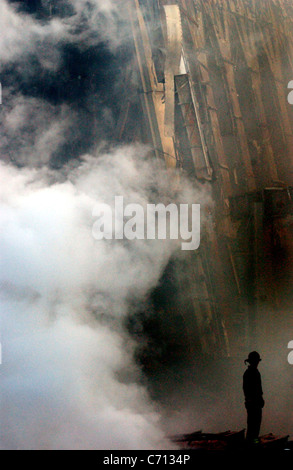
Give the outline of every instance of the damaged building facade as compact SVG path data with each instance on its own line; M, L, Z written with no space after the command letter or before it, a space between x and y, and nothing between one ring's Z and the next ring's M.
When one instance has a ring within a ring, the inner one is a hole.
M178 288L176 298L167 298L163 306L165 317L172 319L179 314L189 355L205 354L242 355L249 349L259 347L259 338L265 339L268 350L275 337L276 325L290 329L292 325L293 245L292 239L293 223L293 133L293 108L288 101L288 84L293 78L293 6L288 0L128 0L128 8L133 37L134 61L125 72L125 90L117 127L117 137L122 141L141 141L150 145L155 156L163 161L171 173L174 168L192 180L195 185L209 187L213 202L211 208L205 208L207 224L203 241L199 249L184 259L178 276L171 276Z

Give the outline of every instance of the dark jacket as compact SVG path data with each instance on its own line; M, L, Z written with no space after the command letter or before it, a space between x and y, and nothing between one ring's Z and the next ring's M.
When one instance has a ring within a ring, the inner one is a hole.
M256 367L249 366L244 373L243 378L243 388L245 399L245 405L250 406L263 407L264 405L261 377L260 373Z

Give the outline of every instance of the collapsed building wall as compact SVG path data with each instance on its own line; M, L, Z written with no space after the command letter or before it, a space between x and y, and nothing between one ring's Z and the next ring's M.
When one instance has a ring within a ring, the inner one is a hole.
M197 252L178 262L177 303L165 306L166 314L172 317L172 310L179 309L190 335L189 344L200 344L201 352L214 353L220 350L226 355L242 353L248 348L257 347L261 337L267 336L269 343L274 341L272 330L283 321L292 326L293 230L292 212L293 156L293 109L287 101L288 83L293 77L293 7L290 1L272 0L196 0L160 1L128 0L129 16L132 28L135 63L129 68L125 98L118 124L117 133L121 139L141 140L150 144L156 157L164 160L168 168L178 168L198 185L210 185L214 203L204 240ZM197 353L190 347L191 354Z

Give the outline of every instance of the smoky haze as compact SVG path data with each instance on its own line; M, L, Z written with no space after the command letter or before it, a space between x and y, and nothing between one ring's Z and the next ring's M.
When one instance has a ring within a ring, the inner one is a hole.
M143 298L156 283L169 257L176 249L175 245L113 244L96 243L92 235L92 209L99 200L112 204L116 194L145 204L150 196L152 175L156 169L145 161L146 149L141 147L120 148L106 154L96 148L108 142L114 125L112 100L118 78L115 52L118 45L116 4L111 2L2 2L0 6L1 37L0 42L1 77L4 103L1 107L1 173L1 297L3 362L1 372L1 448L8 449L152 448L169 446L159 426L159 414L141 383L141 372L133 360L134 343L124 329L121 319L127 314L129 296ZM122 36L123 26L119 22L120 40L127 44L127 30ZM63 165L81 157L83 163L73 163L73 171ZM127 371L127 380L120 377L123 370Z
M92 236L92 208L100 201L114 204L113 197L116 191L127 199L145 204L152 193L148 187L158 169L142 157L145 148L133 147L120 149L99 158L86 157L83 165L69 173L65 181L48 184L46 172L13 168L5 164L1 164L1 295L3 363L1 367L2 435L1 440L3 448L137 448L169 447L159 427L159 414L142 383L141 372L133 360L134 343L127 334L122 321L134 299L142 300L157 283L169 258L178 248L178 241L97 241ZM158 193L166 194L167 177L162 171L159 182L156 178Z
M132 57L129 45L129 27L125 24L120 2L86 1L69 2L1 2L0 22L1 30L0 45L1 79L3 94L0 128L1 178L1 340L3 351L3 363L1 367L1 447L5 449L163 448L171 446L162 430L160 407L151 399L143 372L135 360L137 342L125 327L125 318L139 305L143 304L151 291L158 283L169 260L181 247L176 241L97 242L92 235L92 210L99 201L113 206L115 196L123 196L126 203L185 203L210 201L209 189L195 190L187 181L180 186L174 179L175 195L169 177L161 165L149 159L149 149L140 145L118 147L113 138L115 115L119 106L120 72Z
M116 144L114 131L120 103L122 71L132 59L131 31L124 15L123 1L108 0L38 1L19 2L2 0L0 4L0 51L2 98L0 128L1 269L0 273L1 324L0 329L3 358L1 369L1 449L143 449L175 447L167 440L166 435L197 430L218 431L246 426L241 385L245 357L217 360L192 360L187 354L179 317L174 332L160 310L154 310L149 299L171 262L179 256L180 244L175 241L95 241L92 235L92 210L97 201L113 206L115 196L123 196L126 203L139 203L144 207L149 203L191 202L211 206L210 186L196 188L183 179L180 186L175 179L173 190L168 173L149 157L149 149L141 144L123 146ZM284 307L284 324L274 323L278 333L272 345L260 333L259 344L263 360L260 366L266 403L262 430L293 434L291 366L287 363L287 344L292 338L285 325L291 309ZM165 329L164 335L154 339L154 331L158 325ZM191 295L187 284L182 288L187 296Z

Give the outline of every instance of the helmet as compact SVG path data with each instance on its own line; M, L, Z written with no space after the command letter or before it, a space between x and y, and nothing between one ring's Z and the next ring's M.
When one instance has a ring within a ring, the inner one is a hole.
M261 361L261 359L259 353L255 351L253 351L249 353L248 358L244 361L245 363L248 362L250 364L255 364Z

